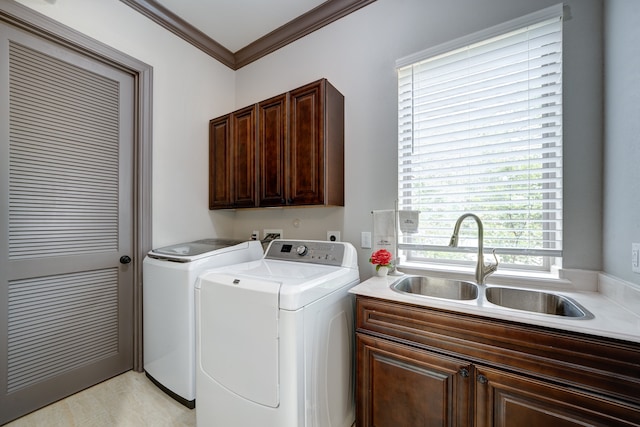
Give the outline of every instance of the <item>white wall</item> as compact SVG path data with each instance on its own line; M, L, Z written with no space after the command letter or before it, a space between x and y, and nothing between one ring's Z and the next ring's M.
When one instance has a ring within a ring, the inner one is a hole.
M22 4L152 66L153 74L153 247L205 237L229 237L232 229L229 218L220 215L214 222L208 212L208 120L232 110L234 106L235 77L233 71L158 25L118 0L57 0L54 4L41 0L17 0Z
M640 3L636 0L606 0L605 5L605 83L606 90L605 109L606 124L605 129L604 171L605 182L604 193L603 261L606 272L631 282L640 284L640 274L631 272L631 242L640 243L640 42Z
M324 239L328 230L340 230L343 238L359 248L360 232L372 230L371 210L393 208L396 195L396 88L395 59L555 4L558 0L379 0L240 70L235 73L117 0L58 0L53 4L40 0L18 0L24 4L154 67L153 118L153 245L157 246L208 236L247 238L253 229L282 228L286 237ZM345 96L346 175L344 208L299 208L208 212L207 207L207 123L209 119L321 78L326 76ZM601 28L602 2L598 0L568 0L569 14L565 24L565 177L564 266L573 268L602 269L602 47ZM370 275L369 250L359 249L359 260L363 279ZM613 181L622 190L628 186L624 175ZM619 138L625 145L629 139L624 135Z
M258 210L235 212L234 233L235 237L247 237L253 228L276 227L285 229L285 237L326 238L326 230L341 230L343 239L359 247L361 231L372 231L372 209L392 209L396 198L397 96L395 66L396 59L555 4L557 0L378 0L364 8L238 71L236 78L236 109L323 77L328 78L345 96L346 203L344 208L281 209L274 212ZM570 9L564 28L564 82L565 200L564 267L600 270L601 266L602 104L601 2L597 0L565 1ZM361 276L370 276L369 250L359 250ZM294 219L301 219L300 228L292 227Z

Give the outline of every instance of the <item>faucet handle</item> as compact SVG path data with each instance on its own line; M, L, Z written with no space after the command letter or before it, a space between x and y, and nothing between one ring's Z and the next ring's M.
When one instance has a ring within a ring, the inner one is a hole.
M491 273L496 271L498 267L499 263L499 261L496 255L496 250L495 247L492 251L492 254L495 260L495 264L491 264L487 265L488 268Z

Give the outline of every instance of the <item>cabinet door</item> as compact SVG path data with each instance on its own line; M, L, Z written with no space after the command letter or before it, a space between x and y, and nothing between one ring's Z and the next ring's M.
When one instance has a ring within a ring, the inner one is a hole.
M357 358L356 419L358 427L441 426L455 426L466 427L470 425L471 416L470 411L472 365L467 362L451 358L357 333Z
M256 153L256 106L251 106L232 113L232 130L233 134L232 138L233 150L232 155L233 161L232 178L232 197L234 207L252 207L256 206L256 189L255 185L256 181L255 159Z
M495 427L518 426L541 427L613 426L640 426L640 411L635 407L557 384L550 383L485 367L477 367L475 396L476 408L475 425L479 427Z
M324 80L305 86L290 92L290 129L287 171L285 178L289 189L287 204L301 205L324 204L324 164L325 160L324 151L324 117L325 105L324 101L325 89Z
M259 149L258 160L258 178L259 206L280 206L286 204L285 185L285 155L287 136L287 93L259 103L258 108L258 142Z
M231 163L229 160L231 157L231 116L230 114L211 120L209 124L209 209L216 209L232 207L231 168Z

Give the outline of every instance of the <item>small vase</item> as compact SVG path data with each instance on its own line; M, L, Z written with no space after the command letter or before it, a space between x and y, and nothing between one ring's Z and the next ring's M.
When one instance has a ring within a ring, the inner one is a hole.
M376 272L377 276L382 277L388 276L389 268L385 266L382 266L378 268Z

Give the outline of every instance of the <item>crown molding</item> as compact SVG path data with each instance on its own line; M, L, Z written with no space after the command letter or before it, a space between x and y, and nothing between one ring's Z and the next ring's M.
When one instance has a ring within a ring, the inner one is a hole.
M300 16L250 44L235 53L236 69L240 68L269 54L359 9L375 1L376 0L328 0L319 6Z
M193 45L230 68L236 70L253 62L361 8L376 0L328 0L319 6L291 21L234 53L229 50L154 0L121 0L121 1L155 22Z
M181 18L154 0L121 0L121 1L155 22L183 39L227 66L235 69L235 58L233 53Z

